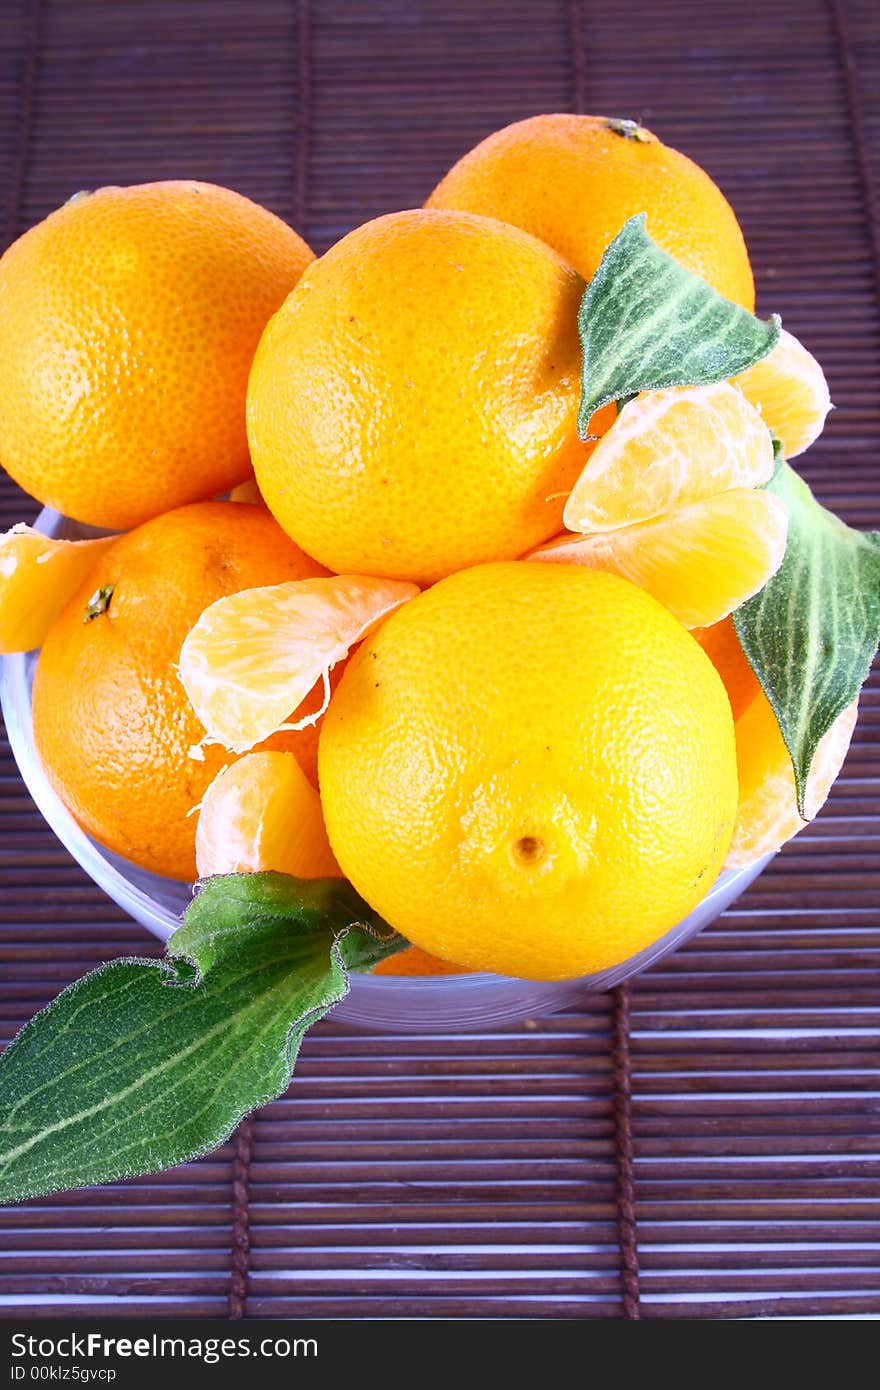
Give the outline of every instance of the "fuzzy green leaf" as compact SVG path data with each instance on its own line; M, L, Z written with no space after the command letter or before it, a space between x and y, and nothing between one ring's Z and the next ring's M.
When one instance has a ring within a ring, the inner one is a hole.
M28 1023L0 1059L0 1203L159 1170L204 1154L223 1141L246 1113L285 1091L304 1031L348 992L347 969L363 969L406 945L345 884L328 880L312 884L273 874L208 879L168 949L179 959L163 962L129 959L115 961L78 980Z
M761 591L735 611L734 622L739 642L775 713L794 768L799 810L803 816L808 776L818 743L837 717L855 699L868 674L880 640L880 533L864 533L851 528L818 503L808 487L787 462L781 464L767 488L783 499L789 514L788 542L782 566Z
M185 913L183 923L169 941L169 955L188 958L203 975L260 934L329 932L339 938L343 961L350 970L369 970L381 959L407 945L355 891L347 880L336 878L305 880L274 872L222 875L203 880L198 894ZM354 925L364 929L358 933L349 931Z
M597 409L648 389L715 383L738 375L769 354L780 336L779 316L765 322L719 295L706 281L683 268L652 241L646 230L646 213L630 217L607 250L583 297L579 315L579 329L583 351L582 396L577 427L582 438L588 438L590 420Z

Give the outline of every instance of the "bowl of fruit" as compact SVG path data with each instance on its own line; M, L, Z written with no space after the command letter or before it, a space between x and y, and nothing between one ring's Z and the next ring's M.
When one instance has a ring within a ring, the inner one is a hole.
M791 464L820 433L831 402L820 365L776 317L758 319L746 247L731 208L703 170L630 121L565 115L537 117L492 135L449 171L422 208L389 213L353 230L319 259L281 220L232 191L182 180L80 194L13 245L0 263L0 462L44 507L37 522L0 537L0 638L3 710L23 780L58 837L105 892L168 945L165 960L113 960L72 986L26 1026L0 1062L0 1094L22 1121L0 1163L0 1197L10 1199L173 1165L219 1144L244 1114L285 1090L305 1028L332 1009L351 1024L392 1030L467 1030L550 1011L631 978L714 919L819 809L844 759L879 630L880 546L821 507Z

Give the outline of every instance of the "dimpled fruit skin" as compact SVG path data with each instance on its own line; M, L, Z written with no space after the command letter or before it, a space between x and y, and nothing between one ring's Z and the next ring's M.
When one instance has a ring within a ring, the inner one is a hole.
M237 193L205 183L168 181L123 188L106 187L65 205L15 242L0 261L0 461L19 485L41 501L79 521L124 530L168 509L225 491L249 474L244 408L248 372L262 330L314 256L305 243L277 217Z
M722 681L697 643L654 599L619 578L572 567L501 563L458 572L400 609L355 652L332 699L319 741L319 773L328 835L340 866L366 900L408 939L432 954L480 970L543 979L579 976L623 961L679 922L706 892L723 864L736 814L737 784L733 721Z
M465 214L415 210L384 216L353 231L312 266L267 328L256 355L248 391L248 432L258 485L271 511L300 545L334 571L428 581L480 561L516 557L561 528L562 494L572 486L590 450L575 435L581 369L576 320L584 283L552 250L516 229Z
M754 309L754 283L745 242L733 211L717 186L699 166L643 128L637 140L612 131L605 117L548 113L515 123L489 136L455 164L428 199L428 207L460 209L505 220L548 242L588 280L595 273L603 252L630 217L645 210L649 235L684 267L706 279L721 294L748 309Z
M188 756L205 732L189 705L175 668L184 638L204 608L216 599L241 589L321 575L325 572L294 545L262 507L216 502L191 505L158 517L119 539L105 554L53 624L38 660L33 691L34 734L38 752L55 790L87 832L114 851L152 871L188 881L195 877L196 816L189 815L222 765L235 759L216 745L206 747L201 762ZM262 746L294 752L312 781L316 781L317 732L313 726L298 733L280 734ZM114 586L106 612L84 623L86 604L100 587ZM304 708L317 707L311 695Z

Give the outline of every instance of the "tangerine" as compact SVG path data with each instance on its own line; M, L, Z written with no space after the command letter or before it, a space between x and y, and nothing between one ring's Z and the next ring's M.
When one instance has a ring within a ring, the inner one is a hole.
M183 640L205 607L220 596L265 583L321 575L320 566L299 550L262 507L216 502L191 505L165 514L120 537L98 560L48 631L37 665L33 690L34 738L51 784L84 829L103 845L144 868L174 878L191 881L196 873L194 809L230 754L215 746L199 748L204 731L190 706L176 669ZM282 734L271 746L295 752L305 771L315 778L316 728Z

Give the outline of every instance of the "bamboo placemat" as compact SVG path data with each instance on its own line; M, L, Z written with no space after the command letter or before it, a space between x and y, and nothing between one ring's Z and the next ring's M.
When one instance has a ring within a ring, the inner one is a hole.
M878 1069L880 902L880 703L876 679L865 694L854 745L827 809L714 927L625 990L526 1026L461 1037L367 1035L325 1021L307 1036L293 1087L216 1155L163 1176L29 1203L0 1212L0 1312L52 1315L417 1316L679 1317L876 1315L880 1310L880 1075ZM734 203L750 245L763 313L778 309L824 364L838 409L802 469L823 499L860 527L880 527L880 366L878 173L880 14L872 0L764 0L761 6L686 0L534 4L534 0L320 0L9 0L0 10L0 213L13 236L81 187L184 175L230 184L289 218L319 251L367 216L420 203L451 161L493 128L541 110L577 109L637 117L709 168ZM6 749L0 769L0 1036L5 1040L64 984L111 955L160 953L80 872L41 823ZM31 517L35 508L3 479L0 524Z

